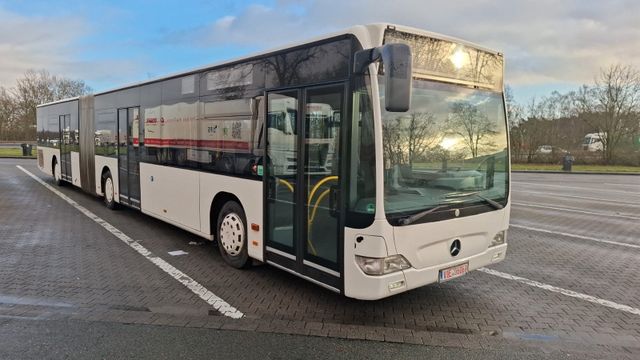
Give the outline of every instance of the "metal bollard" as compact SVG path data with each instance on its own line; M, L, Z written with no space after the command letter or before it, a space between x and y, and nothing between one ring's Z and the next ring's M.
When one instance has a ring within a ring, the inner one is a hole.
M572 164L575 160L575 158L569 153L568 153L563 156L563 163L562 170L564 171L571 172L572 170Z

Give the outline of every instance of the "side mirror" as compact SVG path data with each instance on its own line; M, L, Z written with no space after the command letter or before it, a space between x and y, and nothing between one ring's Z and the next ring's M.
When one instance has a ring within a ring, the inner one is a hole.
M359 51L355 53L354 60L354 73L361 74L365 71L368 65L377 61L381 61L384 65L385 87L385 110L392 112L405 112L410 109L412 85L412 60L411 49L408 45L399 43L394 43L385 45L376 48Z

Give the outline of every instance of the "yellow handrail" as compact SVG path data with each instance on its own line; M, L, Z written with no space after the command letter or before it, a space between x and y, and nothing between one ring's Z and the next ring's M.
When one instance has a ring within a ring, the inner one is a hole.
M291 192L294 192L294 188L292 184L285 180L280 178L278 178L278 182L285 185Z
M313 222L315 218L318 207L324 198L329 194L331 190L327 189L322 193L320 195L313 206L313 210L308 220L308 226L307 239L308 243L313 255L317 255L315 248L311 239L312 228Z
M313 210L311 216L308 221L309 223L309 231L312 224L316 214L318 206L320 205L320 203L324 198L324 197L328 195L330 191L330 189L328 189L321 193L316 202L314 205Z
M294 192L294 188L292 184L285 180L280 178L277 178L279 183L284 185L292 192ZM310 239L310 238L307 239L308 245L313 255L317 255L317 252L313 244Z
M311 215L308 219L308 235L307 242L310 250L313 255L317 255L317 252L315 248L311 239L311 227L315 218L317 211L318 207L322 201L329 193L331 189L327 189L320 194L313 207ZM329 181L336 180L336 181L340 178L337 176L327 176L317 183L315 185L309 194L308 199L308 206L310 208L313 197L320 187L325 183ZM294 188L292 184L285 180L278 177L278 182L284 185L292 192L294 192Z
M337 180L340 178L337 176L327 176L317 183L309 194L308 201L308 206L312 205L311 204L311 201L314 195L318 188L326 182L329 181L333 180Z

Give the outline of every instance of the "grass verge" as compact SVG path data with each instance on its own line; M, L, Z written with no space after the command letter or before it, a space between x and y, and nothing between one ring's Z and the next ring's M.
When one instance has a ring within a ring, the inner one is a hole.
M20 148L0 148L0 158L3 157L22 157L22 149ZM32 150L32 156L30 157L35 157L37 153L35 146ZM28 155L26 158L30 158Z
M574 172L583 172L606 173L617 173L621 172L636 173L640 173L640 167L634 166L606 165L573 165L572 170ZM512 170L517 171L562 171L562 165L558 164L528 164L512 163Z

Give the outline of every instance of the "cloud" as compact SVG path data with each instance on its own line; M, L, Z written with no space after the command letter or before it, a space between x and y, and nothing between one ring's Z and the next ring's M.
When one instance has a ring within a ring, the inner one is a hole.
M14 85L16 79L29 69L45 69L54 74L76 79L90 79L100 81L112 78L114 73L121 75L139 71L138 67L133 61L116 59L82 60L86 46L85 41L93 31L89 23L80 17L64 16L26 16L11 12L0 8L0 86L9 87Z
M468 0L452 1L430 0L268 0L266 5L231 2L226 6L216 3L207 11L203 5L180 4L181 10L172 12L168 5L152 14L134 4L89 5L64 12L57 12L44 9L37 15L9 11L0 6L0 86L12 86L16 78L29 68L44 68L53 74L85 80L96 89L129 82L149 73L160 74L199 64L200 59L218 59L226 54L264 50L325 34L355 25L384 21L412 26L464 39L504 52L506 59L506 81L517 88L541 89L545 86L576 85L591 82L601 68L616 63L630 64L640 68L640 0L547 0L525 1L501 0ZM189 17L195 11L220 14L208 22Z
M200 47L223 46L252 47L265 48L270 46L281 45L315 35L324 29L304 26L305 16L301 16L301 9L298 5L291 2L282 2L276 7L268 7L263 5L253 4L246 7L236 16L228 15L215 20L212 23L170 33L163 39L172 44L180 44L189 43Z
M640 23L637 18L640 13L640 2L636 0L591 1L577 0L558 1L554 0L527 1L495 0L464 1L416 0L395 1L339 0L309 1L281 0L270 7L259 5L250 5L236 15L221 18L206 26L202 26L180 33L180 40L203 46L241 45L266 49L359 24L385 21L412 26L461 38L503 51L507 59L506 81L515 85L532 85L548 83L580 83L591 82L600 69L615 63L629 64L640 67Z

